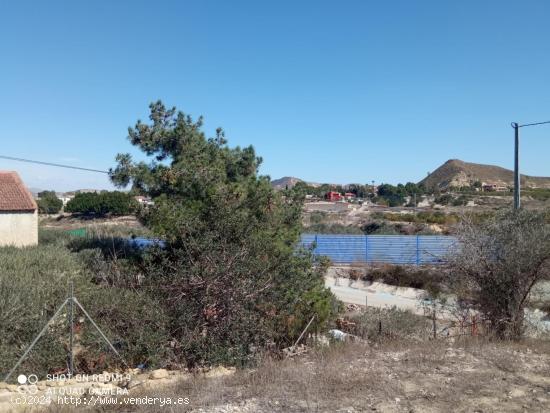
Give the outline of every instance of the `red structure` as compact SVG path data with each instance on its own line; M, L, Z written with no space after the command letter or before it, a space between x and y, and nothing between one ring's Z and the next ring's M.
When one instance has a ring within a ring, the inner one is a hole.
M325 198L326 200L334 202L342 200L342 195L338 192L330 191L325 194Z

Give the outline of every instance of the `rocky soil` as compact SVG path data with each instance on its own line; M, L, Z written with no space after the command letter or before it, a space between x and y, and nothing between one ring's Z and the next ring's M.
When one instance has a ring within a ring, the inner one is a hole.
M154 385L135 387L134 394L168 397L189 397L189 405L170 407L168 411L218 412L466 412L550 412L550 343L543 341L530 341L522 343L494 343L470 339L455 342L445 340L417 343L392 341L375 343L345 343L317 350L312 349L302 356L280 360L266 359L257 368L240 370L230 373L177 377L179 373L159 373L163 378L148 380ZM111 411L167 411L159 406L136 406L127 410L115 407ZM69 407L51 406L48 411L74 411ZM87 411L108 411L89 407Z

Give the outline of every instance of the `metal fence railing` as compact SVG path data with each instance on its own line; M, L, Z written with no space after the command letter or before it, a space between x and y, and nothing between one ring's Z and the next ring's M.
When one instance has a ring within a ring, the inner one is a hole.
M443 263L448 255L456 248L456 238L448 236L414 235L350 235L316 234L303 234L301 238L301 245L307 248L315 246L313 253L317 256L327 256L335 263L349 264L356 263L383 263L421 265Z

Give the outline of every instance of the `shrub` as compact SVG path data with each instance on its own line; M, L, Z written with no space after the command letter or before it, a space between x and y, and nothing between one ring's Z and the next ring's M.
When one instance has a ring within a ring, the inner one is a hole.
M429 223L430 224L453 224L458 221L458 217L454 214L447 214L440 212L427 212L423 211L415 214L409 213L405 214L387 213L382 214L383 219L390 221L399 222Z
M362 227L363 232L368 235L398 235L399 233L395 226L384 222L380 222L374 221L376 222L370 222L366 224Z
M155 364L160 362L157 356L165 356L169 336L166 329L166 317L159 303L142 292L136 292L132 290L98 285L91 282L91 274L77 255L64 248L65 239L58 232L40 232L50 237L47 243L32 247L22 248L5 247L0 249L0 372L4 374L15 365L16 361L68 295L69 281L73 279L77 297L103 331L115 344L123 356L130 364L143 363ZM57 368L66 368L68 339L67 309L65 308L38 343L18 372L32 372L41 376ZM76 342L86 350L77 356L81 371L96 368L95 372L121 364L110 355L109 351L89 322L80 324L82 331ZM103 365L96 365L95 361L107 356ZM75 315L79 318L84 315L77 310ZM145 329L144 323L150 324Z
M311 213L309 217L309 221L311 225L316 224L323 224L326 219L328 214L325 212L319 211L315 211Z
M44 191L38 194L39 198L37 204L39 209L39 213L44 214L55 214L59 212L63 206L63 202L57 197L54 191Z
M103 287L90 289L88 294L81 294L80 302L101 325L101 329L122 355L130 366L144 365L148 367L165 366L171 362L172 358L169 344L170 336L168 332L169 318L164 309L158 301L144 291L104 286ZM82 343L87 352L80 357L82 363L91 363L105 355L109 355L113 364L121 365L118 359L107 349L101 338L89 323L85 323L86 333L82 339Z
M336 223L332 224L318 223L320 224L313 224L304 228L305 233L331 234L365 234L359 227L352 225L345 225Z
M428 269L398 265L385 264L383 266L371 268L366 274L364 279L368 281L380 281L387 284L402 287L408 287L427 290L431 296L436 296L442 291L444 278L440 270L432 269Z
M455 206L463 206L467 205L468 201L468 197L464 195L461 195L457 198L452 200L452 205Z
M521 209L504 211L485 221L478 223L466 217L459 226L456 234L460 242L458 253L449 256L452 272L450 280L459 297L465 302L469 302L485 316L495 334L501 338L520 338L523 333L524 309L532 288L537 282L550 276L550 229L546 223L544 214Z
M71 239L71 235L65 230L59 229L45 228L39 227L38 232L39 241L38 239L39 245L55 244L62 247Z
M452 195L450 194L444 194L435 198L434 202L437 204L442 205L449 205L453 200L454 199Z
M127 193L116 191L109 192L105 191L100 193L77 193L74 198L69 201L64 209L68 212L77 213L87 215L127 215L133 213L137 208L137 204L133 197Z
M542 311L543 311L549 315L550 315L550 302L546 302L541 305L539 309Z
M550 197L550 189L544 188L527 188L524 190L522 190L522 195L531 197L537 200L543 201L547 201Z
M414 314L407 310L399 309L395 307L387 308L380 308L368 307L362 312L350 317L350 321L355 324L349 332L362 338L375 341L391 339L392 340L400 339L417 340L424 340L430 337L431 323L426 317Z

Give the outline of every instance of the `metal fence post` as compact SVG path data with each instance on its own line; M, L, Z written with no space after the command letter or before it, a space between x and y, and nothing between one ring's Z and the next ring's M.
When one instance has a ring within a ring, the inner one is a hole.
M74 344L74 282L71 278L70 284L69 319L70 328L69 345L69 366L68 370L71 378L74 374L74 354L73 350Z
M365 235L365 249L366 247L365 255L366 263L368 264L369 261L368 250L369 245L368 240L368 235Z
M416 235L416 265L418 266L420 263L420 256L419 239L419 235Z
M437 332L436 315L436 304L435 299L431 299L433 300L433 310L432 319L433 335L434 340L437 336Z
M313 251L313 255L315 256L318 254L316 253L318 246L318 236L319 235L315 234L314 244L315 246Z

